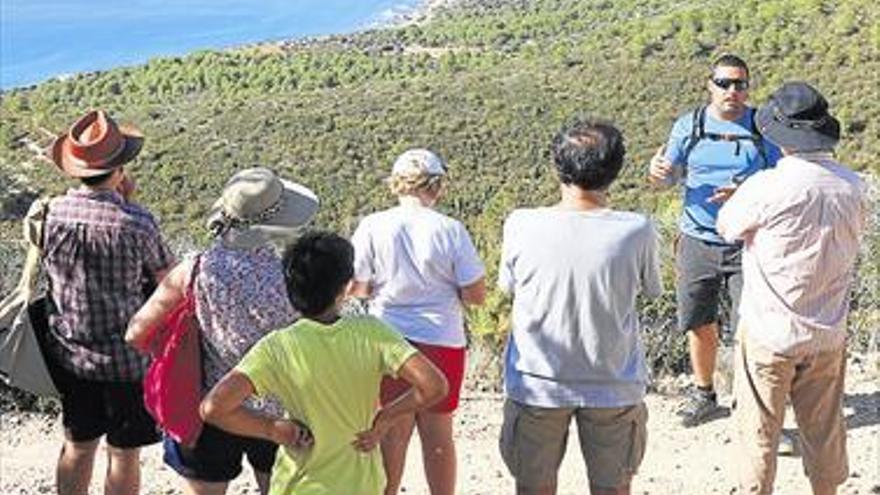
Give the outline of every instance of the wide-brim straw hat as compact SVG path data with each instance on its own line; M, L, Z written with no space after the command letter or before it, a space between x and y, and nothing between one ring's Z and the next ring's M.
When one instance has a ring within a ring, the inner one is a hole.
M772 94L767 104L759 109L756 116L756 124L760 133L773 143L791 152L804 151L832 150L840 139L840 122L829 113L827 101L816 89L804 82L788 82Z
M62 172L71 177L78 178L94 177L107 174L136 157L142 148L144 140L143 134L135 127L128 125L119 125L103 110L94 110L89 112L75 122L67 132L58 136L51 145L51 159Z
M318 211L319 201L315 193L303 185L283 179L267 168L258 167L243 170L235 174L226 184L220 197L213 205L209 216L208 225L215 233L221 235L225 244L234 248L248 248L264 244L270 241L288 241L295 237L301 227L307 224Z

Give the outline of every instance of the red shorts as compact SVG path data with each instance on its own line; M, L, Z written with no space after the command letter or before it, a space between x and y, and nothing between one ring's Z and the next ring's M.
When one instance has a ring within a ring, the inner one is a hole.
M449 391L447 396L428 410L437 413L450 413L456 410L458 406L465 368L466 348L454 348L409 341L417 349L440 370L447 379ZM410 384L402 379L393 379L386 376L382 382L380 392L380 399L382 406L386 405L410 389Z

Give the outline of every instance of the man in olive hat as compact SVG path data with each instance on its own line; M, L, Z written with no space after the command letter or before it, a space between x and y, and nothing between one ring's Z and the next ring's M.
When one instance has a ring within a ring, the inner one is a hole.
M148 360L126 345L124 335L128 320L145 301L145 287L153 286L163 277L173 260L153 217L147 210L123 197L132 190L122 166L134 159L142 147L144 138L136 128L118 125L104 111L91 111L75 122L69 131L59 136L51 146L51 159L65 175L79 180L81 185L50 201L43 234L43 264L49 280L49 335L47 341L47 361L61 396L65 440L57 466L57 490L59 494L84 495L88 492L95 455L101 437L106 435L108 463L104 494L137 494L140 483L139 448L160 440L155 423L144 408L141 382Z
M720 234L728 241L744 241L743 269L744 286L739 309L740 321L734 392L737 403L735 419L739 434L742 493L771 495L776 469L776 452L784 417L786 397L790 397L800 432L804 466L815 495L833 495L847 477L846 432L842 410L844 385L846 322L849 306L849 293L867 213L865 186L857 174L836 161L833 150L840 137L840 123L829 113L827 101L817 90L804 82L785 83L757 113L756 122L761 134L781 148L784 155L775 168L760 172L745 181L721 209L716 223Z

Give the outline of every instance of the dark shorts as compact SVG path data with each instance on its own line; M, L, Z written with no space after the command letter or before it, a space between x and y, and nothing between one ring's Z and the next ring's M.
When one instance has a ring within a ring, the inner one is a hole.
M451 413L457 409L460 398L460 393L464 376L466 360L466 349L432 345L413 341L408 341L442 372L448 383L448 392L447 396L427 410L436 413ZM383 407L410 389L410 384L402 379L393 379L385 376L382 381L380 393L380 401Z
M134 448L156 443L160 440L161 436L153 419L145 409L141 382L107 382L84 379L57 364L53 358L48 356L47 362L54 382L61 393L62 411L62 421L67 439L76 442L85 442L95 440L106 434L107 445L119 448Z
M242 470L242 458L246 456L250 464L256 472L270 473L273 466L278 444L263 440L235 435L206 424L194 448L187 448L167 437L164 441L164 462L175 471L185 478L208 482L225 482L236 478Z
M725 245L709 243L686 235L680 235L676 247L676 282L679 330L686 331L711 323L721 321L727 324L728 333L732 335L736 328L740 296L742 289L741 257L742 247L738 245ZM721 316L722 307L729 317L725 322ZM729 299L721 298L726 291Z

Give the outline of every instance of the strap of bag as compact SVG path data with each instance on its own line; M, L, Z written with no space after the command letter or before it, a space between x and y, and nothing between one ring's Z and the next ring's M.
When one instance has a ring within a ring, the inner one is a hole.
M752 142L756 148L761 158L761 169L769 168L769 164L767 158L763 136L758 132L756 123L753 116L751 120L751 133L747 135L745 134L728 134L709 132L705 131L706 105L702 105L693 110L691 133L686 147L685 147L683 160L686 165L690 154L699 142L704 139L733 142L737 145L735 153L738 155L740 151L740 141L747 140Z
M12 292L0 302L0 314L16 308L21 304L28 304L33 296L39 278L43 229L46 217L48 215L50 198L40 198L32 204L23 222L23 235L27 247L26 256L18 284Z
M195 255L195 257L190 275L189 282L187 288L187 297L194 297L194 291L196 278L199 270L202 254Z
M706 106L702 105L692 111L692 120L691 131L687 145L684 150L683 163L686 168L689 156L700 140L704 139L705 133L705 116Z

